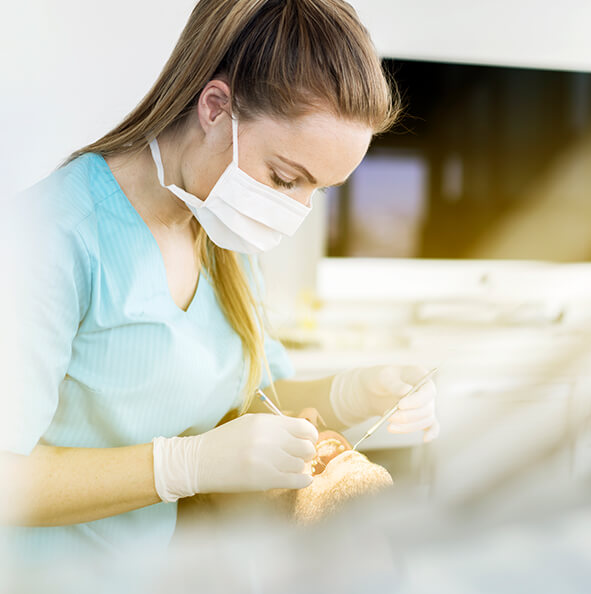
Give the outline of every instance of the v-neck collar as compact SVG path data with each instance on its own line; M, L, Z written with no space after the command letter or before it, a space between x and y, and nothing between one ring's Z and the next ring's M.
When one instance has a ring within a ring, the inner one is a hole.
M166 268L160 247L148 225L138 212L122 189L103 156L98 153L88 153L98 157L110 181L121 198L126 208L142 230L146 236L156 255L162 284L167 300L174 309L181 315L188 316L191 312L198 299L199 294L204 290L203 285L207 282L203 277L208 275L203 265L200 269L196 288L192 298L186 310L178 306L171 295L166 270Z

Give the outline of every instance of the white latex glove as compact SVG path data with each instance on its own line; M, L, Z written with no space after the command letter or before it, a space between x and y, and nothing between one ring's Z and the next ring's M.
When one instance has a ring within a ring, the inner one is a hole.
M246 414L197 436L175 437L157 437L153 439L154 474L156 491L163 501L170 502L198 493L221 492L260 491L276 488L298 489L309 486L313 480L310 474L304 473L305 463L313 459L316 453L315 445L318 439L318 430L306 419L268 414Z
M415 366L404 366L387 365L353 369L342 372L335 376L331 385L330 401L335 414L347 428L373 417L382 415L399 401L399 408L389 419L388 430L393 433L407 433L424 429L423 442L429 442L439 435L440 426L435 414L435 400L436 390L433 382L429 381L411 396L403 397L407 392L427 374L428 370Z

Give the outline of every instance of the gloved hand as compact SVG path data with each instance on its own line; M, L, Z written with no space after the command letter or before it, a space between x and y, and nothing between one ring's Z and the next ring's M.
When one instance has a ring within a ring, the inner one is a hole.
M315 445L318 439L318 431L310 422L304 419L268 414L246 414L197 436L175 437L157 437L153 439L154 474L156 491L163 501L170 502L198 493L221 492L260 491L276 488L298 489L309 486L313 480L310 474L304 473L305 462L312 460L316 453Z
M399 401L399 408L389 419L388 430L393 433L407 433L423 429L425 433L422 438L425 443L438 437L440 427L435 415L435 399L436 391L434 383L430 380L414 394L405 398L404 395L427 374L427 370L417 366L406 366L384 365L362 368L356 368L339 373L333 378L329 398L335 414L345 426L349 427L375 416L381 416Z

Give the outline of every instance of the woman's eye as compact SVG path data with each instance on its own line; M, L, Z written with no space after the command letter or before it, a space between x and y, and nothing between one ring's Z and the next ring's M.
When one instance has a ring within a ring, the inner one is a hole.
M278 177L276 173L272 171L271 176L271 178L274 184L285 188L290 189L294 187L295 183L294 181L288 182Z

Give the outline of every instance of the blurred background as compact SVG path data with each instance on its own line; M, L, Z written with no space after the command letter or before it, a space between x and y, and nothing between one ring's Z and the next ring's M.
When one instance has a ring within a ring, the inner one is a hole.
M397 129L373 142L372 149L345 188L337 188L329 198L328 256L343 257L498 258L585 261L591 259L591 243L585 222L590 217L591 202L587 199L591 181L591 73L557 70L387 59L385 63L399 85L407 107L406 114Z
M591 194L591 4L585 0L504 0L473 2L466 0L361 0L353 2L404 98L405 114L395 129L375 139L362 163L345 186L314 197L313 211L296 235L260 259L266 282L269 323L288 348L299 379L318 377L361 364L408 363L442 367L437 382L441 437L425 446L421 434L392 435L383 429L364 442L362 451L389 470L400 487L396 500L357 509L357 517L396 562L372 585L429 592L434 580L441 591L551 591L554 583L570 591L588 591L590 546L588 502L591 465ZM4 199L49 174L69 152L103 135L136 105L158 75L193 7L194 0L103 2L99 5L64 0L3 3L0 17L2 162ZM363 583L363 552L352 546L341 553L361 560L352 588ZM254 592L277 586L254 578L242 586ZM347 430L350 441L362 435L371 422Z

